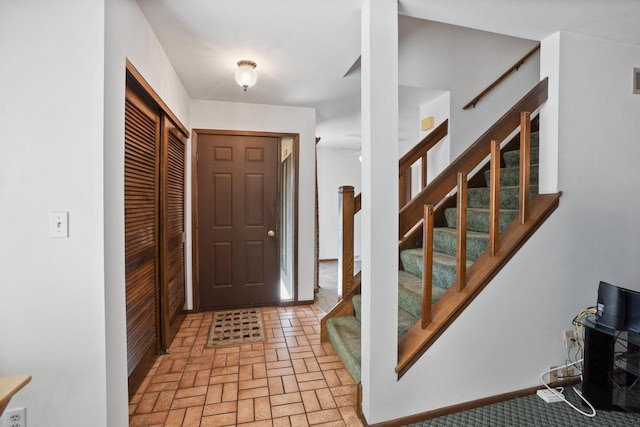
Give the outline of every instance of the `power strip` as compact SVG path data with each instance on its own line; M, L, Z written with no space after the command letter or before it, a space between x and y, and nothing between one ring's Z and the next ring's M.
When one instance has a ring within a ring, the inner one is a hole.
M551 390L547 389L541 389L537 391L537 395L546 402L549 403L561 402L563 399Z

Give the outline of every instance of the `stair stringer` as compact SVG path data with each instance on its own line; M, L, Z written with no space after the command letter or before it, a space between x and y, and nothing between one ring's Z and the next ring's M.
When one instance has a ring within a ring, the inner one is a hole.
M355 311L352 302L353 296L361 293L361 273L359 272L354 277L354 283L352 292L347 295L343 295L343 297L321 320L321 342L325 342L329 341L328 331L326 324L330 318L348 316L353 316Z
M444 332L495 276L555 210L559 205L559 200L562 192L553 194L539 194L531 202L530 206L529 217L523 225L517 217L500 235L500 247L498 253L492 257L488 251L481 255L467 271L467 284L462 291L458 292L455 286L448 290L434 305L432 309L432 321L424 330L418 321L398 342L398 362L396 369L399 380L411 367Z

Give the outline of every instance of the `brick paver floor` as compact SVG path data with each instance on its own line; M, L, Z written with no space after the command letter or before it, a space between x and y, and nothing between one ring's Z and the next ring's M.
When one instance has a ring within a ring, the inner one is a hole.
M266 308L262 310L267 342L207 349L205 345L212 320L212 311L187 315L167 355L160 356L151 371L130 401L130 427L149 426L214 427L231 426L293 426L362 426L355 409L356 385L330 344L320 342L320 320L324 313L312 304L308 306Z

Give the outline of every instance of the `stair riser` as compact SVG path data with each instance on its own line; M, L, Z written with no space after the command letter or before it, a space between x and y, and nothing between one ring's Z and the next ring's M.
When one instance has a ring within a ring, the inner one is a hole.
M530 135L530 144L532 148L537 147L539 147L539 134L536 130L536 132L532 132Z
M480 212L469 210L467 216L467 230L476 231L485 233L489 232L489 212ZM500 210L499 215L499 232L502 232L511 222L517 215L517 211L512 211ZM448 227L452 228L456 228L457 221L455 208L450 208L445 210L445 215Z
M358 321L361 321L361 295L354 295L352 299L352 304L354 308L355 316Z
M515 150L503 154L503 158L507 167L519 167L520 163L520 150ZM531 148L530 154L531 158L530 160L530 164L539 164L539 148Z
M469 208L488 208L490 201L490 190L484 186L479 188L472 188L468 189L468 198L467 203ZM519 187L510 187L508 188L501 188L500 195L500 209L518 209L519 201ZM538 186L533 183L530 187L530 198L532 199L538 192Z
M519 168L502 168L500 171L500 186L519 186ZM537 184L538 180L538 165L532 165L530 169L530 183ZM485 173L485 179L487 186L490 186L490 172L488 169Z
M433 280L432 285L444 289L449 289L455 281L456 273L456 267L442 264L434 262L433 269ZM401 257L404 269L414 275L422 277L423 269L423 262L422 257L418 257L405 253L401 253Z
M447 254L453 256L457 256L457 235L450 233L446 233L436 229L434 231L434 251ZM467 259L472 261L477 259L488 247L488 235L486 238L472 237L467 237Z

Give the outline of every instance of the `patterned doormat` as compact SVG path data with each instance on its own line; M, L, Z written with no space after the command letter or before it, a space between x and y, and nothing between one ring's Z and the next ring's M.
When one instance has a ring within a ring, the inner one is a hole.
M214 313L213 320L207 343L207 347L213 347L263 342L266 341L263 325L262 314L260 310L255 308L249 308L247 309L238 309Z

